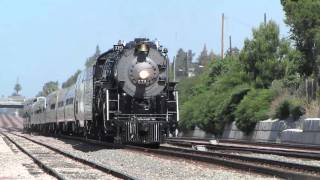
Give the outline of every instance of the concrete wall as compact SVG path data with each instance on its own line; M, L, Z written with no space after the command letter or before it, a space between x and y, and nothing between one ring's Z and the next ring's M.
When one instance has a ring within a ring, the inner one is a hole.
M291 144L299 144L316 145L320 145L320 118L307 118L296 121L290 120L277 120L268 119L270 120L261 121L257 123L254 130L251 134L247 135L241 131L237 128L234 122L225 126L224 132L221 139L238 140L245 140L255 142L273 142ZM202 137L214 137L213 135L205 133L199 129L186 133L179 134L185 136Z
M179 132L178 136L185 137L192 137L207 138L213 138L214 140L215 136L213 134L209 133L207 133L197 127L195 127L195 129L191 131L185 132Z
M226 126L222 137L223 139L238 140L245 140L261 142L279 142L280 136L281 131L285 129L286 125L284 121L274 120L269 119L271 120L260 121L262 122L257 123L255 128L253 132L251 134L247 135L245 134L236 127L235 122Z
M320 145L320 119L318 118L308 118L303 121L302 128L300 129L287 129L282 132L281 137L281 141L285 143L303 144L314 145Z
M223 139L238 140L247 140L255 142L271 142L297 144L320 145L320 118L308 118L297 121L287 120L274 120L268 119L270 120L261 121L256 124L254 131L250 134L246 135L239 130L236 126L234 122L226 126L222 137Z

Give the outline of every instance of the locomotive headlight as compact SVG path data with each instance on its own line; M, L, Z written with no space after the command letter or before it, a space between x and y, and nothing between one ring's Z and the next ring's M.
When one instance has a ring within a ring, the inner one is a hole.
M145 70L143 70L139 72L139 76L141 79L145 79L149 76L149 72Z

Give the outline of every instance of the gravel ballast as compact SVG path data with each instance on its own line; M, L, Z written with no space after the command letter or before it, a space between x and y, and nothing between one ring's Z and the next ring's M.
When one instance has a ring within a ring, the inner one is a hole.
M41 169L38 165L34 163L32 159L19 150L16 146L7 140L4 136L0 135L0 179L17 179L40 180L44 179L48 180L55 179L57 179L49 175Z
M316 160L303 158L289 157L279 155L269 154L257 153L245 151L223 150L208 150L211 152L223 153L235 155L239 155L249 157L265 159L270 160L274 160L284 162L300 164L312 166L316 166L320 167L320 160ZM185 147L181 147L174 145L169 144L165 144L162 146L173 147L189 149L193 149L194 148Z
M248 157L260 158L285 162L300 164L313 166L317 166L320 167L320 161L318 160L305 159L299 158L290 157L286 157L278 155L267 154L255 153L245 153L233 152L235 153L230 153L236 155L240 155Z
M72 158L65 156L58 152L39 144L33 142L22 137L17 136L10 134L6 134L7 138L8 138L18 146L31 156L44 167L61 179L115 179L119 179L107 173L101 171L96 168L82 163Z
M70 153L83 158L92 160L110 167L115 170L122 171L134 177L141 179L229 179L277 179L275 178L253 173L235 170L216 165L209 164L177 158L157 155L123 149L109 149L105 147L100 147L73 140L62 140L51 137L39 136L31 136L24 134L25 135L39 141L64 150Z

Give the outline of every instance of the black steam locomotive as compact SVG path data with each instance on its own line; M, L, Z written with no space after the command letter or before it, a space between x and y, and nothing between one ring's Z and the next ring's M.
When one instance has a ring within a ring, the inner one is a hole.
M178 118L178 94L175 88L176 83L168 80L168 64L167 49L160 46L158 42L154 42L144 38L138 38L133 41L126 43L120 42L111 49L98 57L95 65L91 68L84 70L79 76L75 85L67 89L62 89L52 93L48 97L42 98L37 98L33 101L27 101L29 102L25 107L26 116L24 125L26 129L47 132L57 132L77 134L82 134L86 136L95 136L101 138L105 138L115 142L122 143L159 144L167 136L175 134Z
M93 71L93 109L94 113L93 122L98 134L114 137L116 141L126 142L157 143L161 142L165 136L175 133L177 120L177 93L175 90L175 83L168 80L168 66L167 49L160 46L156 43L143 38L140 38L126 44L120 42L110 50L104 53L98 58Z

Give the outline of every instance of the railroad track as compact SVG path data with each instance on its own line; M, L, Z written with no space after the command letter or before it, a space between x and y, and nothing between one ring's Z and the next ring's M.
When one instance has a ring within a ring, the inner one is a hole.
M39 166L45 170L50 174L61 180L70 179L137 179L122 172L117 171L98 163L80 158L62 150L37 141L22 135L6 132L7 133L1 132L8 140L14 144L23 152L33 159Z
M264 142L251 142L244 140L233 140L223 139L219 139L220 144L221 143L225 143L243 145L247 145L260 147L262 146L276 148L281 148L294 149L301 150L316 151L320 151L320 147L319 145L295 144L282 143ZM166 140L177 140L192 141L209 142L210 140L214 140L211 138L206 138L188 137L171 137Z
M217 164L236 169L264 174L268 175L275 176L287 179L309 179L311 180L316 179L320 179L320 167L316 166L306 165L266 159L260 158L250 157L225 153L205 151L201 151L193 150L189 148L182 148L162 146L158 149L154 149L136 146L126 145L122 145L120 146L96 140L90 139L86 139L78 137L66 136L59 136L59 138L77 140L95 145L104 146L109 148L112 147L118 148L121 147L125 149L142 152L181 158L208 163Z
M226 141L231 144L226 145L222 144L211 144L208 140L188 138L170 138L165 141L169 144L185 147L191 147L199 145L203 146L208 149L211 150L226 150L231 151L248 152L266 154L270 154L283 156L288 157L300 158L316 160L320 160L320 150L319 152L315 152L318 150L314 148L313 151L307 148L303 149L299 147L295 149L294 146L290 146L290 148L286 146L274 145L270 146L266 143L263 144L243 143L250 146L244 147L235 145L231 145L232 141ZM225 141L218 141L223 144ZM236 144L241 144L241 142L237 142ZM263 147L260 146L265 146Z
M160 146L160 148L156 149L142 147L129 145L116 145L91 139L86 139L77 137L63 136L59 136L62 138L77 140L81 141L95 145L118 148L120 147L125 149L137 151L146 153L150 153L168 156L181 158L215 164L217 164L237 169L265 174L279 177L289 179L309 179L311 180L316 179L320 179L320 167L286 162L273 160L236 155L225 153L216 153L212 152L200 151L184 148L169 147L165 146Z
M293 144L281 143L263 142L251 142L243 140L233 140L221 139L220 142L225 143L240 144L244 145L261 146L265 146L277 148L288 148L304 150L308 149L309 150L320 151L320 147L319 145L315 145L299 144Z
M224 153L217 153L201 151L179 148L162 146L158 149L151 149L132 146L126 146L126 148L147 152L158 154L184 158L208 163L219 164L229 167L237 169L265 174L279 177L289 179L320 179L320 167L291 163L280 161L271 160L259 158L248 157L239 155L235 155Z

